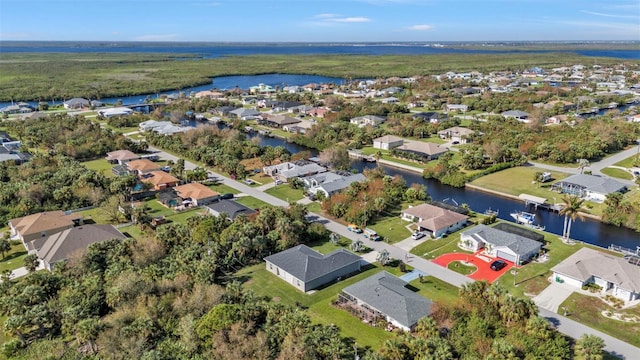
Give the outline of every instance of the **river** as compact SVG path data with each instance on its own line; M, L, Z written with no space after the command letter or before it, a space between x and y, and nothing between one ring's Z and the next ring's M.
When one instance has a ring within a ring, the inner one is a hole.
M423 178L420 174L389 166L381 165L387 174L394 176L399 175L405 179L408 185L418 183L425 185L432 199L436 201L443 201L453 205L467 203L473 211L484 213L487 208L499 212L498 218L511 222L515 221L509 214L516 211L525 210L536 214L536 224L545 226L545 231L556 234L561 234L564 220L558 213L545 210L537 210L532 207L527 208L523 202L508 198L499 196L484 192L465 188L456 188L442 184L436 180ZM582 221L578 219L573 223L571 230L571 238L605 248L612 244L636 250L636 246L640 246L640 234L630 229L608 225L594 220L586 218ZM308 150L315 156L317 151L277 138L271 138L255 134L250 137L260 137L262 146L283 146L292 153ZM373 163L354 161L352 167L361 172L366 168L371 168L379 166ZM559 203L561 194L556 194L556 199Z

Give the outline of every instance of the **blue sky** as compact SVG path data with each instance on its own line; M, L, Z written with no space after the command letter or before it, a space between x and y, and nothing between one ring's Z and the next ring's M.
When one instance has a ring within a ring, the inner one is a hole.
M151 41L273 42L355 42L362 41L381 42L404 41L427 42L451 41L586 40L640 40L640 0L109 0L0 0L0 40Z

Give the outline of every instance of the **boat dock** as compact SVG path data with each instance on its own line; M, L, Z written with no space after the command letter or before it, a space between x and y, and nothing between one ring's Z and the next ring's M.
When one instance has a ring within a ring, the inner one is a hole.
M609 246L609 250L624 254L624 255L639 256L640 256L640 246L637 246L635 251L631 249L620 246L614 245L613 244Z
M350 157L355 159L367 162L377 162L377 158L371 155L364 155L361 150L355 149L350 149L349 148L348 153Z
M547 203L547 199L545 198L535 196L523 193L518 196L519 199L524 200L526 206L530 206L528 205L533 205L535 209L541 208L546 210L559 212L562 208L562 204L551 204Z

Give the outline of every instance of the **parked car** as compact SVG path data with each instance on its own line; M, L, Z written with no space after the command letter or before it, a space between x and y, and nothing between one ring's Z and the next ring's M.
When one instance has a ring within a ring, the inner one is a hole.
M279 179L278 179L276 180L275 181L275 185L278 185L283 184L283 181Z
M357 226L358 225L353 224L349 224L348 226L348 230L357 233L361 233L364 231Z
M416 240L420 239L425 236L425 233L424 233L420 231L416 231L410 236L415 240Z
M242 181L247 185L251 185L254 184L254 181L251 179L246 179Z
M230 193L225 193L220 196L220 199L232 199L234 198L234 194Z
M170 172L171 168L171 167L167 165L168 166L163 166L161 169L161 170L166 172Z
M507 264L505 261L501 260L495 260L495 261L491 263L490 268L491 270L498 271L502 270L503 268L507 266Z
M374 229L366 228L363 233L363 234L366 238L370 240L375 241L381 240L381 238Z

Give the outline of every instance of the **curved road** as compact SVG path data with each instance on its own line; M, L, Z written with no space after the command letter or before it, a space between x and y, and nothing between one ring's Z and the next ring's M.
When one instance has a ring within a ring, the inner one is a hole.
M423 258L408 254L405 250L387 243L371 241L358 234L349 231L346 226L313 213L309 213L308 219L322 223L327 229L351 240L361 240L367 246L376 251L387 250L392 258L402 259L409 255L408 263L416 269L426 274L440 279L458 287L473 281L465 276L438 265ZM640 349L613 337L543 308L539 307L539 315L546 318L562 333L576 339L580 338L584 334L593 334L603 339L606 345L605 350L614 355L626 359L638 359L640 355ZM290 206L287 202L266 193L256 188L249 187L243 183L214 172L209 171L210 175L219 179L225 184L255 198L276 206ZM179 158L162 150L149 146L149 150L157 152L159 157L176 162ZM197 167L192 162L185 160L185 169L192 170Z

